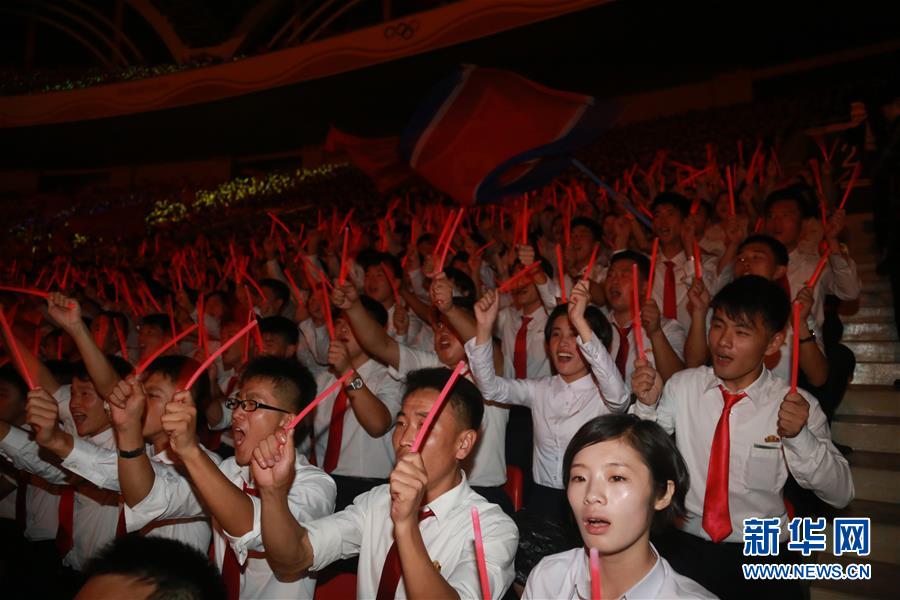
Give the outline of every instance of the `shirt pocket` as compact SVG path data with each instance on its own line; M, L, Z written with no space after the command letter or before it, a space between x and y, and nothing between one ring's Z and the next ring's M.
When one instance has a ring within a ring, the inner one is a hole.
M754 444L751 448L746 473L746 484L749 489L774 492L779 489L778 482L782 460L781 445L774 445Z

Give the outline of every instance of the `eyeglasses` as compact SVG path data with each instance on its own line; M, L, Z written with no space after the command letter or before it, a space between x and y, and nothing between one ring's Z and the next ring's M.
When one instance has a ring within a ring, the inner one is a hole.
M253 400L242 400L236 396L230 396L225 402L226 408L233 409L239 406L246 412L253 412L260 409L277 411L288 414L291 412L277 407L272 406Z

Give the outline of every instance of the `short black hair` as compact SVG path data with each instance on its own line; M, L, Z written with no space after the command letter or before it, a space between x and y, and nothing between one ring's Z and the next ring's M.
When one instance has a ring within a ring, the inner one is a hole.
M69 360L50 359L43 361L45 366L50 372L59 385L70 385L74 375L73 365Z
M478 388L465 377L459 376L455 382L447 398L447 403L451 404L462 421L465 428L479 430L482 422L484 410L484 400ZM445 367L437 367L415 370L407 374L403 400L415 392L424 389L429 389L440 393L451 377L452 371Z
M160 329L164 334L171 335L171 327L168 315L161 313L151 313L142 317L140 325L142 327L155 327Z
M444 273L462 297L475 298L476 294L476 288L472 279L464 271L448 266L444 268ZM456 302L456 297L453 301Z
M623 250L611 255L609 266L612 267L616 262L623 261L630 261L637 264L639 273L645 281L649 279L650 273L650 259L644 254L631 250Z
M570 230L576 227L581 226L585 227L590 230L592 236L595 242L602 239L602 227L596 220L584 216L580 216L571 220L570 225Z
M789 262L789 254L785 245L781 242L773 237L763 234L752 234L743 240L736 251L739 253L747 246L751 244L761 244L767 246L773 253L777 266L787 266Z
M105 357L119 377L125 379L135 368L124 358L114 355L107 354ZM87 382L91 381L86 364L82 361L72 363L72 377L81 381Z
M291 320L282 316L270 316L258 320L258 327L261 334L273 334L281 336L288 345L296 345L299 341L299 331L297 325Z
M299 413L315 398L317 390L316 382L308 369L295 359L270 356L259 356L249 361L240 378L241 385L252 379L265 379L272 383L279 398L295 413Z
M657 497L666 494L668 481L674 481L674 492L669 506L654 516L654 525L662 525L686 518L685 497L690 485L689 473L684 460L673 440L657 422L643 420L632 414L607 414L592 419L584 424L575 434L566 448L563 459L563 480L568 488L571 467L575 457L582 449L604 441L621 439L634 449L640 456L649 469Z
M797 183L775 191L767 196L764 207L764 212L768 212L775 203L786 201L795 203L803 219L813 216L813 210L815 193L811 187L803 183Z
M612 329L609 322L601 310L597 307L593 305L588 305L585 310L584 317L593 332L602 343L604 347L609 348L612 340ZM545 327L544 333L545 343L549 343L553 327L555 320L561 316L568 316L568 303L557 305L548 317Z
M771 335L785 329L790 313L790 299L782 286L777 283L756 275L747 275L731 282L718 292L711 302L710 307L713 311L720 309L731 319L735 320L744 317L752 321L758 316L762 317L764 326Z
M400 279L403 275L403 269L400 260L392 254L371 249L367 249L360 252L356 261L364 272L371 268L376 268L380 269L383 264L391 273L395 279Z
M180 600L226 600L226 591L224 582L218 570L203 553L182 542L167 538L133 535L126 535L114 540L103 548L87 565L84 572L85 580L102 575L118 575L135 578L141 582L154 585L155 589L148 600L162 600L176 598Z
M690 213L690 207L691 203L689 199L681 194L676 192L666 191L658 194L654 199L652 205L653 212L660 206L671 206L678 210L683 218L688 217Z
M191 375L200 367L200 363L189 357L181 355L165 355L157 358L153 361L144 370L146 377L158 373L166 377L174 383L177 389L181 389ZM196 405L201 406L205 405L211 394L211 384L208 376L200 376L191 388L192 397Z
M288 305L290 298L290 290L284 282L273 278L264 278L258 282L261 288L269 288L274 294L277 299L281 300L283 305Z
M382 304L367 295L360 295L359 298L361 305L368 315L382 327L386 327L388 322L388 313Z
M27 394L29 390L26 383L16 368L11 364L5 364L0 369L0 381L5 382L13 386L18 391L20 398L19 400L23 405L26 401Z

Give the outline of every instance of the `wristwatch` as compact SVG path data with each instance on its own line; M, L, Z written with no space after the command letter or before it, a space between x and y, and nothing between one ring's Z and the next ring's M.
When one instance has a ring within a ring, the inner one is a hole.
M363 388L364 383L360 376L356 376L346 385L345 390L348 391L357 391Z
M815 332L814 331L810 331L810 335L809 336L805 338L801 338L797 343L802 344L814 341L816 338Z
M121 458L128 459L136 458L146 453L146 449L142 447L134 450L123 450L119 449L118 454Z

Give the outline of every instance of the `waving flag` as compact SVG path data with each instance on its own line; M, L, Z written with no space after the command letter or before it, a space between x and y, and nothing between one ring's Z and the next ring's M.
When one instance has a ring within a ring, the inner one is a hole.
M365 138L349 134L331 126L325 144L325 150L329 152L343 152L355 166L365 173L373 182L380 192L385 192L403 183L414 174L398 153L399 137Z
M598 105L591 96L551 89L508 71L465 65L436 85L409 123L401 139L400 152L409 162L410 166L433 185L459 202L466 204L491 202L504 196L532 190L550 181L570 164L568 156L574 149L594 139L599 133L613 125L620 111L614 104Z

